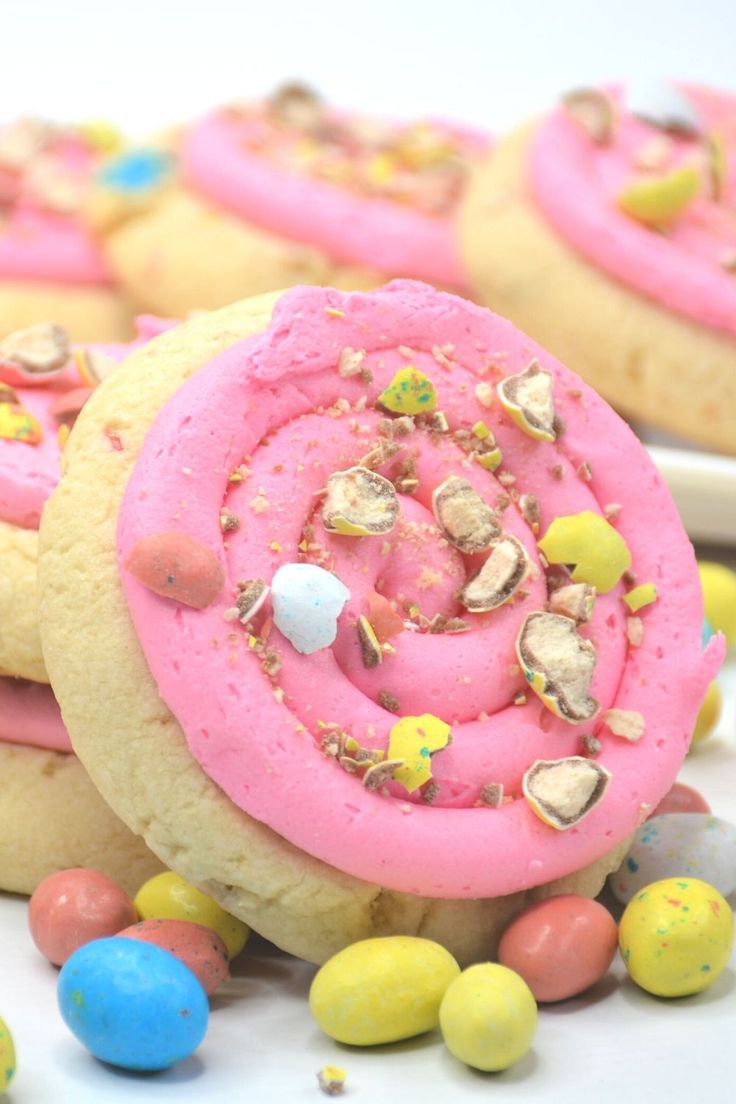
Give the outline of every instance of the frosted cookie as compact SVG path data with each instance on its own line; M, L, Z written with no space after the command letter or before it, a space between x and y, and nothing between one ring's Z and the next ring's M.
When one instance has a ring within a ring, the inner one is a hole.
M36 579L38 528L43 504L59 478L61 450L73 421L99 379L113 369L129 350L162 330L167 325L156 319L141 319L139 338L131 344L88 347L74 361L67 333L58 326L43 323L0 340L0 760L3 772L0 815L4 827L0 843L0 889L30 893L44 876L65 866L94 865L135 889L141 875L161 865L103 804L73 753L46 675L39 634Z
M688 745L699 703L724 653L722 637L701 649L702 598L693 553L663 482L630 431L588 387L507 322L461 299L400 280L373 294L306 288L247 301L183 325L137 353L92 397L65 452L65 473L43 516L40 572L45 656L76 750L113 810L166 862L278 945L316 962L368 935L422 932L465 960L489 956L508 917L530 900L556 892L596 892L633 832L671 785ZM112 429L121 448L105 446Z
M103 155L93 133L31 119L21 119L0 129L0 335L50 319L64 326L75 341L117 340L129 337L132 332L132 310L114 283L112 273L79 214L94 167Z
M392 275L411 276L463 290L467 283L457 240L456 211L471 163L487 151L488 138L466 129L437 122L391 123L338 111L301 86L287 86L268 100L221 108L184 129L180 137L178 174L167 177L167 165L153 153L126 155L103 170L89 215L101 233L105 252L120 281L143 309L182 318L190 309L221 307L241 297L304 283L352 288L376 286Z
M561 357L626 414L723 452L736 452L736 96L700 88L666 85L646 90L583 90L569 95L555 111L503 140L473 179L462 214L465 257L480 299L516 322Z

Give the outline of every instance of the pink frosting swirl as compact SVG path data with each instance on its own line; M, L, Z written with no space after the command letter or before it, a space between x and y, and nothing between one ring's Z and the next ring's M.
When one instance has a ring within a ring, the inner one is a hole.
M179 721L198 764L236 804L306 852L362 879L421 895L462 898L505 894L567 874L594 860L626 837L669 788L685 753L699 701L723 654L721 639L701 653L702 601L693 553L662 480L629 430L591 390L508 323L463 300L398 280L371 295L298 288L280 298L267 332L230 348L191 377L161 411L137 459L119 515L118 550L122 581L136 632L162 697ZM513 648L525 615L546 605L546 586L535 535L519 506L518 494L538 495L543 534L555 516L622 504L616 527L629 545L638 577L656 583L660 599L646 611L644 640L637 649L628 645L621 585L597 599L593 616L580 632L594 643L599 657L591 690L602 710L586 729L603 742L599 760L613 775L604 800L579 824L561 833L538 820L521 793L521 777L533 761L580 754L580 728L557 719L532 694L523 706L511 702L524 685ZM419 485L413 496L402 495L397 530L384 538L327 534L318 518L320 494L331 472L356 464L375 442L377 397L407 360L432 380L450 432L415 430L406 443L417 464ZM270 583L279 566L308 558L332 569L351 591L332 646L303 656L273 627L266 642L281 666L269 676L242 625L229 619L239 580L258 577ZM484 615L458 608L457 589L479 561L447 545L431 514L431 490L451 473L462 476L491 504L510 487L514 498L503 513L503 529L523 542L533 567L515 601ZM452 744L431 759L437 791L431 806L393 782L382 792L371 792L320 748L326 724L343 726L363 746L386 750L397 716L381 703L381 690L392 694L402 715L434 714L452 725ZM172 529L188 534L218 555L228 581L211 606L199 611L155 595L124 567L140 538ZM404 631L392 641L396 651L374 670L363 666L355 623L376 591L405 605L418 604L426 615L462 613L472 627L460 635ZM478 386L524 370L534 356L554 380L555 408L567 427L555 443L531 439ZM470 459L455 434L485 418L504 454L501 480ZM640 712L647 722L644 737L634 745L602 728L601 713L612 706ZM341 351L362 349L367 375L340 376ZM487 783L501 783L512 800L493 810L478 804ZM239 528L222 533L221 510L240 518Z
M736 275L723 266L730 256L736 267L736 96L691 87L687 92L703 121L704 129L720 136L725 143L726 170L722 197L717 201L708 195L705 179L700 194L664 234L644 226L620 210L615 198L628 183L643 174L636 164L654 138L662 141L662 131L627 112L622 92L613 95L618 108L611 142L598 145L560 108L541 122L533 139L529 169L531 189L535 202L554 228L587 259L618 280L673 311L706 326L736 336ZM702 144L682 137L667 136L668 147L658 173L682 164L702 164L706 155Z

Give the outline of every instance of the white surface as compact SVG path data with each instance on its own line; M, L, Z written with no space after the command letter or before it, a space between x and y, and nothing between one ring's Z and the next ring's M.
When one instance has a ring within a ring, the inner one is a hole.
M736 459L728 457L683 449L650 445L649 451L672 493L685 526L692 539L736 547Z
M20 1067L7 1104L146 1104L157 1102L247 1101L251 1104L326 1100L316 1087L316 1071L328 1062L348 1069L348 1088L341 1100L391 1104L421 1097L422 1104L455 1104L489 1098L554 1104L633 1104L697 1098L730 1100L736 1079L736 953L727 972L704 994L675 1001L660 1000L641 992L628 980L618 957L610 974L587 995L558 1005L542 1006L534 1048L516 1067L502 1074L482 1075L460 1065L445 1049L437 1032L406 1043L365 1050L342 1047L323 1036L308 1014L307 995L314 968L281 954L262 942L248 947L236 964L234 978L213 998L209 1032L195 1056L169 1072L155 1075L126 1074L97 1063L68 1032L57 1011L55 993L57 972L36 952L26 931L26 901L0 895L0 931L3 937L0 971L0 1011L15 1037ZM719 730L689 756L680 777L702 791L717 814L736 823L736 659L720 679L728 697Z

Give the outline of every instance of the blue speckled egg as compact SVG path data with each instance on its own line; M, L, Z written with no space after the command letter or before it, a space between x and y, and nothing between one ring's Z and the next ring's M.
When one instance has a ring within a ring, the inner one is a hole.
M165 1069L188 1057L202 1041L207 1028L209 1009L205 991L193 973L171 954L156 946L122 937L112 937L93 941L81 947L67 961L59 974L58 1001L62 1016L71 1031L95 1057L116 1066L131 1070L152 1071Z
M736 826L710 814L685 812L660 815L647 820L637 831L627 856L619 869L609 880L616 899L627 904L641 888L654 882L673 877L697 878L715 887L725 898L736 890Z

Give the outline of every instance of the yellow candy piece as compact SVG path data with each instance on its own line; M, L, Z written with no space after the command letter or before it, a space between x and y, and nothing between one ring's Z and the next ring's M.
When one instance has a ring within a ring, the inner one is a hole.
M174 919L195 922L216 932L226 945L229 957L233 958L241 952L250 934L248 927L241 921L228 913L210 897L188 883L174 872L166 872L149 879L141 888L133 901L141 919Z
M403 765L395 770L393 776L410 794L431 779L431 754L447 746L450 735L450 726L432 714L424 714L418 717L410 716L404 717L394 725L391 730L387 759L392 760L403 760Z
M694 166L681 166L658 178L638 180L626 187L617 197L618 204L623 211L639 221L652 226L665 225L677 219L698 193L700 186L700 174Z
M697 879L684 877L665 879L648 885L635 896L624 911L619 928L619 948L628 972L637 985L656 996L679 997L703 991L717 979L728 963L733 943L733 915L730 905L714 887Z
M736 573L724 565L708 561L701 561L698 565L704 598L705 617L713 628L725 634L729 647L736 646Z
M12 1036L5 1022L0 1017L0 1093L4 1093L9 1086L16 1072L16 1057L14 1044Z
M24 442L33 445L40 443L43 438L43 434L40 424L34 416L22 406L14 403L0 403L0 438Z
M526 982L510 968L494 963L484 963L469 967L448 987L440 1007L440 1026L446 1046L455 1057L473 1068L485 1071L499 1071L509 1068L529 1050L536 1031L538 1015L536 1002Z
M552 522L543 538L537 543L549 564L575 564L572 576L574 582L588 583L600 593L606 593L613 589L632 562L629 550L621 535L602 517L590 511L585 511L578 514L559 517Z
M490 436L491 432L486 423L481 420L475 423L472 427L473 434L478 438L482 440L487 438Z
M386 409L399 414L416 415L431 412L436 408L437 400L435 389L431 381L424 373L410 365L396 371L391 382L378 398L378 402Z
M309 996L310 1010L320 1028L338 1042L361 1046L368 1046L399 1041L431 1030L438 1025L440 1003L448 986L460 973L458 964L445 948L430 940L407 936L391 936L360 941L339 952L320 968L312 983Z
M636 613L640 609L656 601L658 596L656 586L651 583L645 583L634 588L621 597L632 613Z
M709 686L698 714L691 742L691 748L707 738L716 727L720 718L722 707L722 694L717 682L712 682Z
M486 453L476 454L476 461L487 470L494 471L499 467L502 462L503 457L500 448L496 448Z
M102 119L92 119L80 123L77 128L84 138L96 149L102 153L111 154L122 148L123 140L121 132L112 122Z

